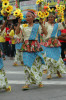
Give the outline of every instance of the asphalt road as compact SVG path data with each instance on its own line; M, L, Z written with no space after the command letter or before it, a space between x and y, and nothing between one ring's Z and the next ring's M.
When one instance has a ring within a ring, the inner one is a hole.
M6 72L6 77L7 75L9 86L10 84L12 88L11 92L7 92L3 90L0 91L0 100L66 100L66 74L61 75L63 76L63 77L59 79L56 75L57 74L53 74L52 77L52 78L53 79L49 80L46 79L47 75L48 74L43 74L43 81L44 87L42 88L38 88L38 86L36 85L31 85L29 90L25 91L22 90L22 86L23 86L25 82L24 75L23 66L14 67L13 64L13 60L10 60L10 58L7 58L4 62L4 68Z

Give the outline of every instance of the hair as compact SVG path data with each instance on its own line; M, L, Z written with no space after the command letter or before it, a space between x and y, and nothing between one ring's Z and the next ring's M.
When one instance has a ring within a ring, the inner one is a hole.
M49 16L52 15L54 16L52 17L55 17L55 13L53 12L49 12Z
M66 48L63 50L66 51Z
M31 12L34 16L35 15L34 12L30 11L27 12Z
M35 19L35 13L31 11L29 11L26 13L31 13Z
M19 23L15 23L14 26L17 26L18 24Z

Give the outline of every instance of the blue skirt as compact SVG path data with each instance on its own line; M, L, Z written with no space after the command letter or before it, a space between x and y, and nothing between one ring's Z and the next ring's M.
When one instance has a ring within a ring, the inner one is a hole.
M0 58L0 71L2 69L4 65L3 62L2 58Z
M46 57L52 58L57 61L59 60L61 53L61 47L51 47L53 48L42 46L43 50L42 53L46 53Z
M18 43L16 44L15 45L15 49L19 49L20 50L22 46L23 43Z

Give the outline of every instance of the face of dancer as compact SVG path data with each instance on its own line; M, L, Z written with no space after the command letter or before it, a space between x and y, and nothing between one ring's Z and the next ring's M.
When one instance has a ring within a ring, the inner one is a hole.
M32 23L34 19L34 17L32 13L28 12L26 15L26 20L28 23Z
M54 17L51 13L48 18L48 21L51 23L55 22L54 21Z

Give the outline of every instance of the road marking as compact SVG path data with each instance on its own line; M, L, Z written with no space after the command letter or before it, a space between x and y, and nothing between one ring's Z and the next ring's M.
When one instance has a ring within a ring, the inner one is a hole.
M41 82L45 85L66 85L66 81L43 81ZM8 83L11 84L25 84L25 81L23 79L22 81L16 80L8 80Z
M6 71L5 70L6 74L24 74L24 71Z

